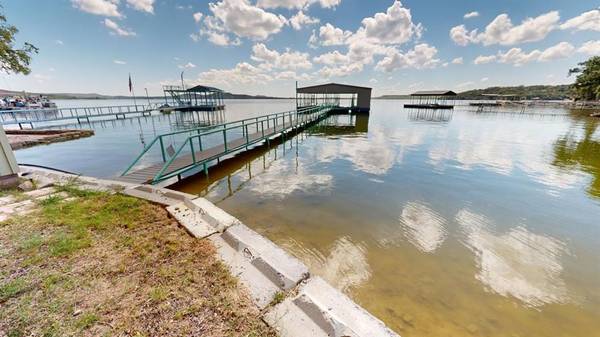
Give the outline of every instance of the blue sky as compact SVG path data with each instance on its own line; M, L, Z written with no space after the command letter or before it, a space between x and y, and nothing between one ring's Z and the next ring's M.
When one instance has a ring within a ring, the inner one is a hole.
M178 82L182 69L187 83L201 83L240 93L292 96L296 79L303 85L333 81L374 87L375 95L408 93L420 89L447 89L462 90L499 85L570 83L573 79L565 77L569 68L593 55L600 55L600 1L484 0L403 0L216 0L212 2L195 0L11 0L2 2L8 20L20 29L18 42L28 41L39 47L40 53L34 56L31 76L1 76L0 88L49 92L92 92L108 94L128 94L127 81L128 73L132 74L136 93L141 95L146 87L153 94L161 94L161 84Z

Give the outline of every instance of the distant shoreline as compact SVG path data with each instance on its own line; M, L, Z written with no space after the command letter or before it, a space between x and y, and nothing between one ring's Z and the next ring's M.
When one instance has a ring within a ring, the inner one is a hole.
M132 96L114 95L116 96L91 93L37 93L25 91L16 91L0 89L0 97L5 96L18 96L22 95L35 96L45 96L52 100L75 100L79 99L96 100L134 99ZM236 94L225 92L223 97L226 99L290 99L294 97L278 97L259 95ZM138 95L135 99L164 99L164 96L152 96Z

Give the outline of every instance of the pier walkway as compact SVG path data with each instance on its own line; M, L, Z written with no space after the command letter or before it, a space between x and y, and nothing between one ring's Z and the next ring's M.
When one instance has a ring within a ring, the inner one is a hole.
M146 105L129 105L88 107L68 108L54 108L23 110L0 110L0 122L3 126L10 125L18 125L21 130L23 126L28 125L33 128L34 124L70 120L77 121L77 123L86 122L90 122L90 119L105 117L114 117L117 119L124 119L129 115L140 115L142 116L149 115L154 111L158 111L160 105L155 103Z
M159 135L151 142L117 180L132 183L141 184L146 183L155 184L170 178L178 176L190 170L200 168L207 172L209 163L231 153L245 149L254 144L279 136L284 136L288 132L304 127L325 117L334 106L328 105L321 105L290 111L266 115L223 124L210 128L190 129ZM153 153L161 158L161 162L150 164L145 164ZM175 137L180 139L179 146L165 145Z

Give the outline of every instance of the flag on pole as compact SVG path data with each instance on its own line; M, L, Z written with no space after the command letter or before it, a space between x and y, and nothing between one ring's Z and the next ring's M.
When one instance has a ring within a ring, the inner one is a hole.
M129 84L128 82L129 86L129 90L131 94L133 89L131 76L129 73Z

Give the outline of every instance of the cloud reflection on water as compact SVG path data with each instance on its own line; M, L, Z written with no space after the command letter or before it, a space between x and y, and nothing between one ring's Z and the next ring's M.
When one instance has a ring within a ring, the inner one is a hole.
M517 125L503 128L499 128L494 125L483 124L478 128L461 128L456 135L446 130L442 131L437 135L437 139L429 149L429 163L439 171L443 171L449 165L465 170L480 168L506 176L514 175L516 169L522 170L530 178L546 187L549 194L555 195L561 190L572 188L582 181L582 175L578 172L562 170L552 165L552 160L551 156L553 139L551 133L547 136L543 133L534 137L529 136L529 130L522 129L529 126ZM515 128L522 128L516 132Z
M271 164L269 168L251 179L248 188L253 192L262 196L282 199L293 192L301 192L309 194L318 194L329 193L333 186L333 176L328 174L313 174L309 173L307 168L300 164L293 168L293 162L285 160L276 160Z
M320 143L311 149L313 155L317 161L324 162L330 162L340 159L346 160L352 164L355 170L374 175L385 175L395 164L401 162L406 151L418 145L422 144L424 135L427 130L421 129L416 129L396 130L391 132L378 125L370 127L367 137L344 137L340 139L329 139L325 142Z
M479 271L476 276L490 290L503 296L513 296L529 306L537 307L550 303L566 303L569 299L565 283L561 277L563 269L560 260L563 254L567 253L564 243L551 237L532 233L525 228L520 226L500 235L493 233L491 221L483 215L474 213L467 209L462 209L455 217L466 237L464 244L475 254Z
M349 237L344 236L335 240L326 256L314 249L305 248L300 242L294 240L290 240L284 245L306 264L311 272L320 276L336 288L346 293L353 287L357 287L368 281L371 276L371 269L368 263L366 255L366 249L362 244L353 242Z
M422 204L417 202L409 202L404 207L399 219L404 237L419 250L426 253L431 253L441 246L447 235L445 227L446 220L433 210Z

